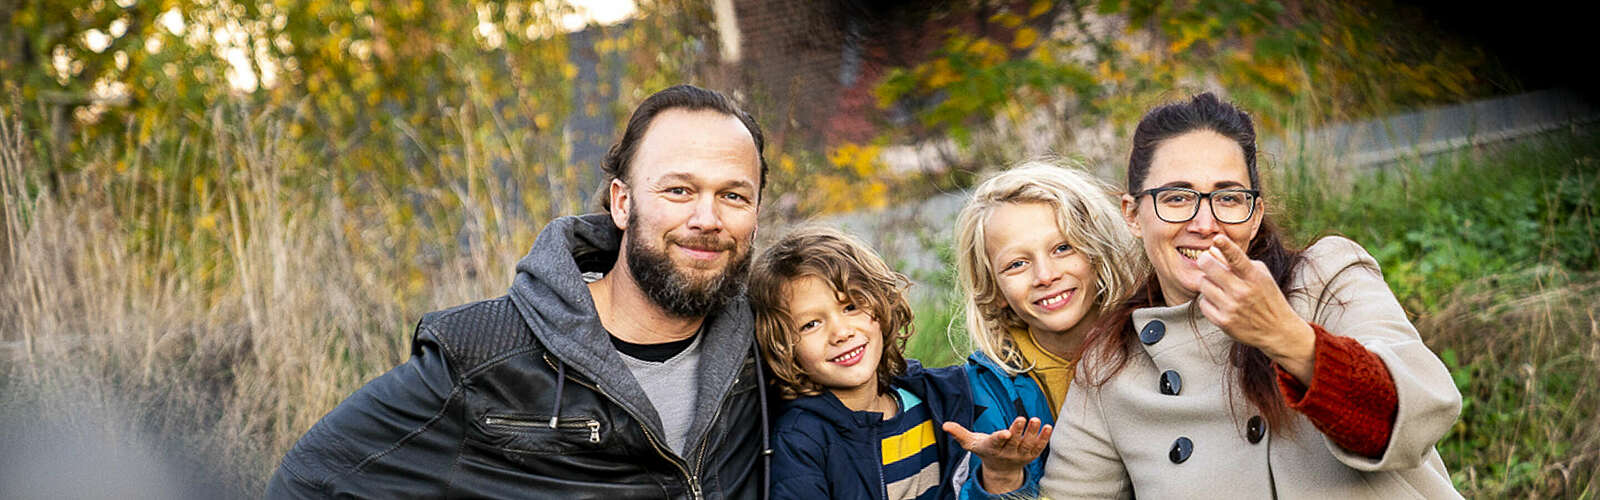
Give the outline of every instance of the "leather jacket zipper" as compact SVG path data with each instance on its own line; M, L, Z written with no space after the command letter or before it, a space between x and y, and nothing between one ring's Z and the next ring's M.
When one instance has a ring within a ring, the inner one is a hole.
M682 472L695 499L699 500L703 499L701 487L697 476L689 471L685 463L665 452L662 445L657 437L653 435L648 427L640 424L641 429L652 446L659 454ZM567 378L605 397L620 408L627 411L627 407L621 404L615 397L595 386L573 377L569 376ZM557 369L554 363L546 353L543 358L552 369ZM629 415L638 421L644 422L639 416L629 411Z
M589 443L599 443L600 439L599 433L600 423L593 419L570 419L563 421L557 421L556 429L575 430L587 429L589 433ZM485 416L484 423L491 426L503 426L523 428L532 428L549 429L548 422L496 416Z
M724 400L717 406L708 425L715 425L723 408L731 402L731 395L732 388L738 384L740 376L736 374L731 383L726 387L724 387L722 392L725 396ZM703 469L703 463L705 456L704 448L708 444L711 433L709 428L696 448L698 459L696 464L698 469ZM701 498L698 482L696 479L691 485L697 499ZM743 369L743 365L741 364L738 373L742 373ZM759 386L756 390L763 390Z

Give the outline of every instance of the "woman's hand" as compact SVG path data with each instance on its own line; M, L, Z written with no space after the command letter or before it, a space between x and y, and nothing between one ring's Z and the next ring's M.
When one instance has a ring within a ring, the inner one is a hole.
M1227 236L1219 234L1213 237L1213 246L1198 258L1197 262L1205 277L1200 286L1199 307L1204 316L1236 341L1259 348L1281 367L1302 383L1309 384L1313 371L1315 335L1309 324L1295 313L1278 287L1265 264L1251 259Z
M1039 418L1025 419L1018 416L1009 427L989 434L973 432L954 422L945 422L941 428L949 434L965 449L979 456L981 460L982 481L980 485L989 493L1006 493L1020 488L1024 481L1024 467L1040 455L1048 446L1053 427L1042 423Z

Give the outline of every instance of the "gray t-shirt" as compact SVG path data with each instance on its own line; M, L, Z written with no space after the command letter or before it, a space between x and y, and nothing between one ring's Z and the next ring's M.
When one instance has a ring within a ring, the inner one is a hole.
M698 368L700 356L700 335L696 335L695 340L681 352L664 361L656 362L641 360L623 353L621 357L647 395L661 420L667 446L678 452L680 456L686 456L685 443L690 428L694 420L694 409L698 396Z

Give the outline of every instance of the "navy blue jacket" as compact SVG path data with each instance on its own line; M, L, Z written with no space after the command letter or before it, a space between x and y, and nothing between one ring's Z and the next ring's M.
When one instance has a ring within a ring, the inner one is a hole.
M851 411L831 393L825 391L822 395L800 398L786 403L775 427L772 468L772 493L774 499L865 499L884 500L886 492L882 471L879 431L883 421L881 412ZM974 412L966 371L961 366L925 369L916 360L908 360L908 373L895 379L894 386L904 388L924 401L932 416L941 467L941 478L938 499L955 499L967 476L966 451L938 427L948 420L971 428Z

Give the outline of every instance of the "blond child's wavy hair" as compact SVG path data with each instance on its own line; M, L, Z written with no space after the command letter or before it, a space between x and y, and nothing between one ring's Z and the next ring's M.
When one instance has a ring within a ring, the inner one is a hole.
M1047 160L1032 160L1000 172L978 185L957 218L955 247L957 279L964 293L965 324L973 345L1012 375L1031 369L1032 363L1019 353L1008 330L1027 326L1009 306L1001 292L985 248L986 221L995 209L1006 204L1043 203L1055 208L1055 223L1072 247L1087 257L1097 272L1096 293L1093 304L1101 312L1108 310L1134 289L1148 264L1112 197L1110 186L1079 168L1062 166Z
M822 280L858 307L870 313L879 325L884 347L876 372L879 393L887 393L894 377L904 374L907 368L904 353L906 341L913 332L911 309L905 295L910 280L891 268L867 244L852 236L830 228L808 227L791 232L760 253L752 267L747 294L754 316L756 338L766 361L776 378L774 383L784 399L819 395L825 388L810 378L801 365L794 350L798 337L788 310L788 288L791 283L803 277L814 277Z

